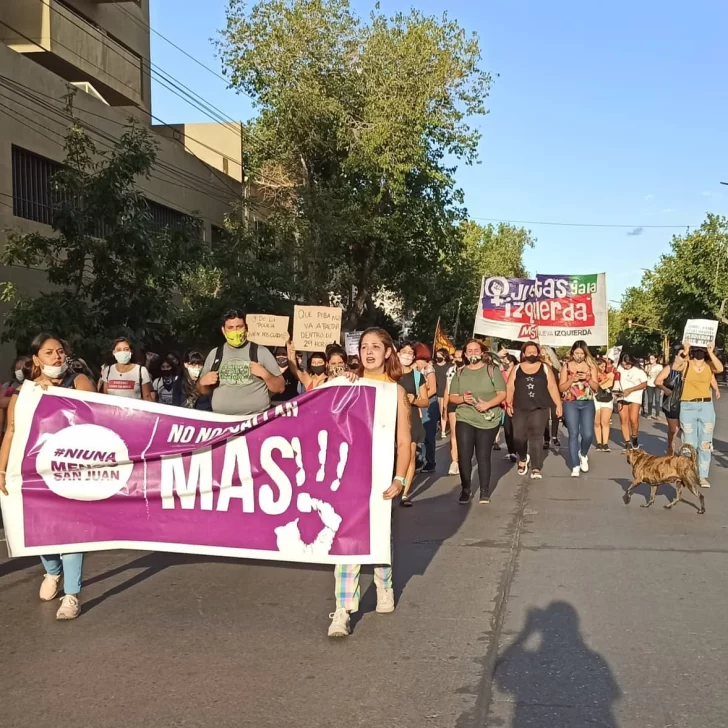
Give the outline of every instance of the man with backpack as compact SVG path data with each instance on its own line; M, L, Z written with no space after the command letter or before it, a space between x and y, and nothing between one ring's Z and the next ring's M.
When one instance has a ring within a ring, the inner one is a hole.
M208 354L196 388L202 397L209 398L211 411L220 414L244 416L259 414L270 408L270 395L282 393L286 386L276 360L268 349L248 340L244 313L240 311L230 311L223 316L221 330L226 342Z

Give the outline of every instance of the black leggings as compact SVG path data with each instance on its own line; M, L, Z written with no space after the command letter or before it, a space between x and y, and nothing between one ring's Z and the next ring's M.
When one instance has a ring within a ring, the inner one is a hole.
M456 428L456 439L458 451L458 461L462 488L466 491L472 492L472 460L474 451L478 466L480 490L480 495L488 497L490 492L491 462L492 450L498 431L497 427L487 429L483 428L477 428L465 422L457 421Z
M513 425L515 451L520 462L525 462L528 453L531 458L531 469L542 470L544 458L543 439L544 428L547 426L550 413L550 409L535 409L533 410L515 410L512 417Z
M505 414L503 423L503 427L505 438L508 454L513 454L516 452L513 437L513 424L511 416L507 414Z

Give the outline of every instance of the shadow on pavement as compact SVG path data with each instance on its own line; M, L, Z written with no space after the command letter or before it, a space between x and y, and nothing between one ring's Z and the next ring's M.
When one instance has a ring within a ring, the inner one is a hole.
M676 496L676 491L673 485L669 484L661 484L658 488L655 505L657 505L661 496L665 496L668 503L673 501ZM633 496L637 494L644 496L646 503L649 498L650 492L650 486L643 482L632 491ZM623 493L626 493L632 481L625 478L619 478L613 480L622 487Z
M494 679L496 688L509 696L515 708L511 728L528 728L551 725L561 728L584 728L587 724L603 728L618 728L613 712L613 705L621 696L621 690L606 660L587 646L580 631L578 613L572 605L566 602L555 601L544 609L530 609L522 630L496 663Z

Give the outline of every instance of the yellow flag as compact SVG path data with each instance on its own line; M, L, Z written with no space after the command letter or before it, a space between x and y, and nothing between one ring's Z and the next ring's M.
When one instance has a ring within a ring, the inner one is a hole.
M435 335L434 344L434 353L441 349L446 349L451 356L455 351L455 346L442 329L440 325L440 321L438 318Z

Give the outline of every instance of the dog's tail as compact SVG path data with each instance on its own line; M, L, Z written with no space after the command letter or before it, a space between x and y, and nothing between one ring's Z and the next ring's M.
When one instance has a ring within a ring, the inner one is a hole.
M680 456L685 457L689 457L696 471L698 466L697 461L697 452L694 446L684 443L680 450Z

